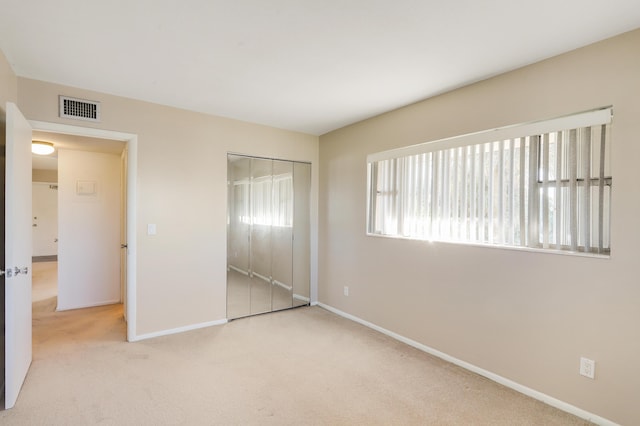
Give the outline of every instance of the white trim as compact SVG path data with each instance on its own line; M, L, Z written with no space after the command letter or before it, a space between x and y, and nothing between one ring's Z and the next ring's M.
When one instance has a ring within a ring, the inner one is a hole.
M271 278L265 276L258 273L254 271L253 274L255 276L261 279L266 282L271 284Z
M489 371L476 366L403 336L333 307L319 302L318 306L340 316L358 323L388 336L415 348L487 378L495 382L556 408L602 426L619 426L618 424L582 409L525 386Z
M307 297L297 294L293 294L293 299L299 300L302 301L309 303L310 303L310 299L311 298Z
M515 251L538 253L569 256L573 256L606 260L611 258L611 254L602 254L586 252L562 250L551 248L542 248L518 246L513 246L504 244L484 243L469 241L459 241L455 240L451 241L445 240L431 240L414 237L403 236L399 235L390 235L371 233L367 231L366 235L370 237L419 241L429 244L449 244L462 245L472 247L476 247Z
M46 122L34 120L28 120L34 130L56 133L63 134L113 140L123 141L127 142L137 135L133 134L115 131L84 127L58 123Z
M548 120L518 124L466 134L400 148L369 154L367 158L367 163L421 154L445 149L511 139L521 137L583 127L610 123L612 118L612 107L606 107L594 110Z
M291 286L289 286L286 284L277 280L273 280L273 284L281 287L288 291L290 291L294 288Z
M115 299L113 300L98 302L86 305L76 306L66 307L62 308L58 305L56 309L56 311L65 311L81 309L97 307L111 305L115 304L119 304L121 303L120 299Z
M123 141L127 143L128 158L127 163L128 167L127 174L127 261L127 310L126 314L127 324L127 340L131 342L139 339L136 337L137 287L137 200L137 170L138 136L134 134L58 123L28 120L34 130L96 138Z
M138 153L138 139L137 135L133 135L129 140L127 144L128 151L127 154L127 209L126 214L127 220L126 229L127 257L126 290L127 310L126 314L127 324L127 340L131 341L135 338L137 330L137 239L137 175Z
M134 340L129 340L130 342L134 342L153 338L175 334L213 326L223 325L229 322L227 319L218 320L181 327L144 334L136 336Z
M243 275L248 276L249 276L249 272L241 269L230 264L229 263L228 268L237 272Z

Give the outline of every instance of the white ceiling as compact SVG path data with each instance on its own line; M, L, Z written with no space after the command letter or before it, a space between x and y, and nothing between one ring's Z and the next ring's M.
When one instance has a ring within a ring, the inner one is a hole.
M633 29L640 27L640 5L637 0L445 0L174 0L57 0L3 0L0 4L0 47L18 76L64 84L318 135L378 114Z

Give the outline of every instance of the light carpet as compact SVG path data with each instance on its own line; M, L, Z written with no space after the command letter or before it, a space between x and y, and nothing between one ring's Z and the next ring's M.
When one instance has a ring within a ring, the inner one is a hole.
M224 325L133 343L126 343L122 306L116 305L55 313L55 297L34 301L34 356L33 363L15 407L0 413L0 424L7 425L432 425L587 425L585 421L558 410L317 307L301 308L237 320Z

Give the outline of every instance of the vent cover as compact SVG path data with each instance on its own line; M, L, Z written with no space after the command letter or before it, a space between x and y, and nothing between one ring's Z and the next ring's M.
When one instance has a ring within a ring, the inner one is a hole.
M100 122L100 102L73 98L61 95L59 98L59 116L62 118L67 118L90 121L96 122Z

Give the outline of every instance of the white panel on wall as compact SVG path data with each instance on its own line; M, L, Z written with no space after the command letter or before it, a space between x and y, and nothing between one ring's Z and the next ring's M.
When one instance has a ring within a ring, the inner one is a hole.
M59 261L58 278L59 282L58 309L63 310L95 306L119 302L121 298L120 289L120 230L121 222L120 205L121 177L120 170L121 164L119 155L81 151L59 150Z
M57 183L49 183L35 182L32 185L33 209L33 215L32 219L33 227L33 256L48 256L57 255L58 251L57 241L58 235L58 196Z
M76 191L78 195L96 195L97 193L97 182L93 181L77 181L76 186Z

